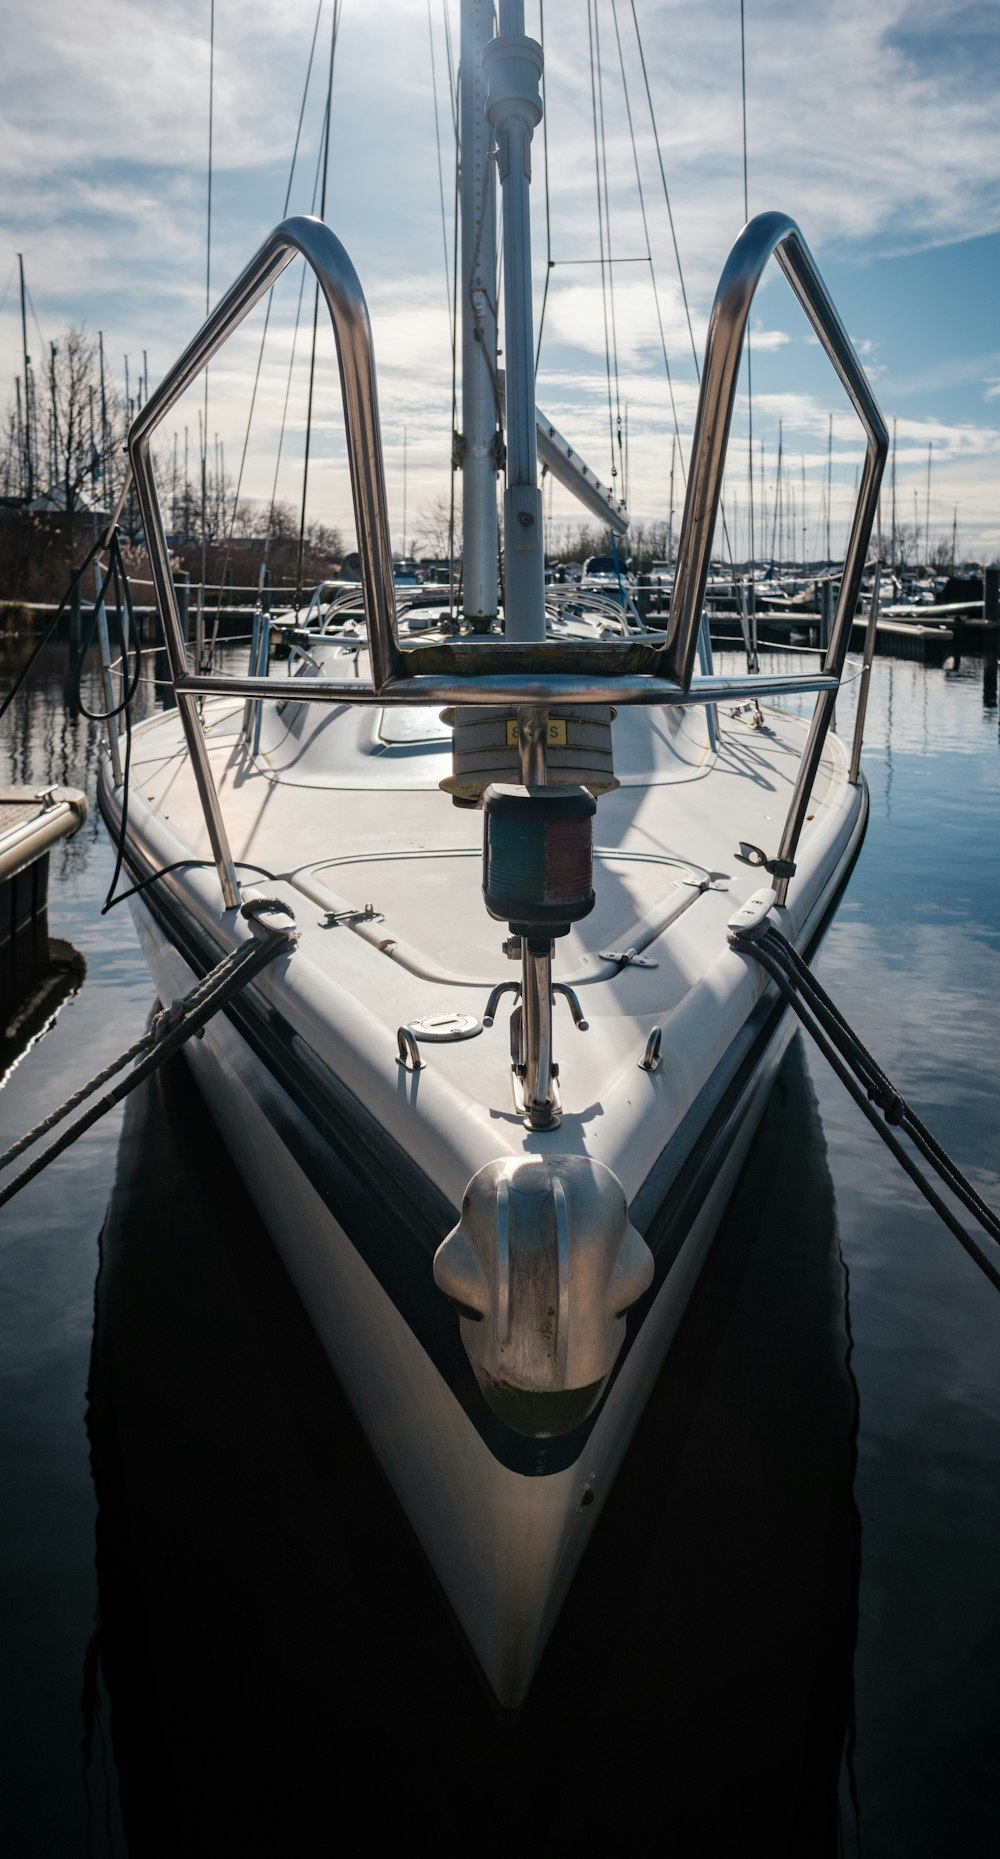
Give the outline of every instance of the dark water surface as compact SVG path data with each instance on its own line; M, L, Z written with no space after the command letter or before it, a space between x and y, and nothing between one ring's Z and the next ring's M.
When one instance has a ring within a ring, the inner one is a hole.
M998 1470L1000 1304L817 1059L795 1041L716 1247L517 1725L496 1722L182 1062L110 1116L0 1214L0 1686L3 1708L0 1850L9 1855L314 1852L375 1841L531 1853L593 1850L611 1839L641 1851L891 1856L994 1855L1000 1848L1000 1485ZM998 1204L1000 752L978 660L947 671L876 660L865 757L873 812L864 852L818 963L823 980L899 1086L993 1205ZM125 908L99 916L113 858L95 811L83 832L52 855L49 933L79 953L34 1019L0 1089L0 1145L4 1146L143 1029L153 996ZM58 780L94 789L97 733L65 710L66 647L2 725L0 781Z

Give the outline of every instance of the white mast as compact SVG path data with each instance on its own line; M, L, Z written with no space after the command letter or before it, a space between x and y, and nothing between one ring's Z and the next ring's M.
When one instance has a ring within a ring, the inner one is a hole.
M507 438L507 488L504 498L505 589L505 637L532 643L545 638L542 500L537 485L537 466L530 230L530 149L532 134L542 115L539 87L542 68L542 46L524 35L524 0L499 0L500 35L485 48L484 64L488 88L487 113L496 135L504 209L504 284Z
M463 603L466 620L474 631L486 631L497 613L496 436L499 428L496 379L497 350L495 172L490 153L492 134L486 116L486 84L482 62L484 49L492 37L492 0L462 0L460 48L462 412L463 428Z

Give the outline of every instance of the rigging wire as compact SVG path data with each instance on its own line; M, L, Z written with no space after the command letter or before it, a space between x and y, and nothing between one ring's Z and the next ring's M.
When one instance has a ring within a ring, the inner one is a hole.
M307 272L307 268L303 266L300 278L299 291L286 381L282 415L279 431L264 553L266 563L270 547L277 503L277 490L287 418ZM310 211L314 213L319 186L321 153L317 157L310 207ZM321 149L323 140L321 135Z
M13 258L11 266L0 303L0 315L5 308L11 284L17 264L17 257Z
M681 294L689 336L696 380L701 385L701 369L691 315L668 186L643 45L634 0L630 0L631 10L660 175L677 268ZM729 531L724 500L720 498L719 512L722 524L724 542L735 583L735 568L732 542Z
M302 496L296 574L296 607L301 601L308 479L309 467L320 288L317 277L314 290L313 335L310 363L303 469ZM320 219L325 216L329 147L332 116L332 99L336 48L343 0L334 0L329 61L323 145L322 178L320 201Z
M32 451L39 462L44 441L39 431L38 392L37 384L40 378L38 371L32 367L29 371L31 408L33 416ZM41 357L51 353L51 346L44 338L29 286L25 279L25 294L39 342ZM50 416L54 425L56 442L59 443L58 422L54 393L50 393ZM29 389L26 383L25 396L27 402ZM50 465L55 465L55 460L50 457ZM53 430L50 426L50 439Z
M755 517L753 462L753 423L751 334L748 326L746 336L747 386L748 394L748 482L750 574L748 595L749 601L749 640L747 650L748 673L758 669L757 639L756 588ZM740 0L741 68L743 179L745 224L749 219L748 196L748 174L744 0Z
M634 262L648 262L656 315L672 413L674 433L681 462L682 484L686 485L686 469L680 436L679 421L669 360L651 245L632 114L617 12L617 0L612 0L612 11L635 174L646 248L646 259ZM618 259L618 263L631 261Z
M449 486L449 615L454 616L456 604L455 569L456 513L456 482L459 465L458 418L458 310L460 227L460 116L449 32L448 41L449 82L451 87L454 146L453 228L452 249L453 260L451 284L452 299L451 314L452 338L451 367L451 416L452 450ZM447 24L447 7L445 3L445 19Z
M615 390L616 436L622 500L627 499L627 485L623 454L622 426L616 320L614 262L612 240L610 191L608 185L603 90L603 76L600 45L598 0L594 0L594 32L597 69L597 85L600 122L601 161L603 177L608 259L608 277Z
M450 339L454 354L456 339L451 298L451 266L449 260L443 173L435 55L431 0L427 0L427 17L430 51L431 73L441 224L444 260L446 297L448 305Z
M596 186L597 198L599 244L605 345L605 354L612 484L617 475L611 376L611 355L607 287L607 263L605 249L604 222L598 130L598 118L594 36L594 0L587 0L588 30Z
M274 285L268 293L264 324L261 337L234 498L227 542L227 551L231 547L236 522L239 499L246 463L249 441L268 331L274 300ZM319 0L317 8L292 154L281 219L287 216L291 197L308 94L311 78L320 20L325 0ZM227 552L226 565L230 559Z
M544 52L545 41L544 20L544 0L539 0L539 37L543 52L542 76L541 80L543 144L543 164L546 236L546 266L542 301L540 310L535 360L535 377L537 381L550 280L554 262L552 256L548 142L547 128L548 122L548 102L545 75Z
M25 279L25 294L39 340L40 348L43 355L47 351L49 346L43 336L41 328L29 286ZM33 369L32 372L33 380L37 371Z
M449 15L447 0L442 0L442 9L448 74L449 94L452 116L453 134L457 148L458 130L458 108L457 83L455 70L450 16Z
M208 127L205 312L207 321L210 309L213 155L214 115L214 57L215 35L215 0L210 0L209 114ZM209 369L207 364L204 371L204 407L201 452L201 582L204 590L207 568L207 542L206 523L208 422L209 400Z
M459 77L455 60L448 0L442 0L454 148L455 153L452 250L453 260L451 284L452 288L451 423L452 440L451 469L449 480L449 616L454 617L464 572L464 563L457 583L455 571L456 555L457 482L460 454L460 442L458 436L458 329L460 242L461 237L460 182L460 124Z
M700 366L674 221L654 108L651 93L645 57L634 0L630 0L632 14L653 134L677 267L682 297L697 378L700 383Z

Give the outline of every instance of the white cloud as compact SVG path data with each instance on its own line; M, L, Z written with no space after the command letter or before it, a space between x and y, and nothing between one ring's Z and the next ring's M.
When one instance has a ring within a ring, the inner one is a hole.
M209 9L199 0L55 0L42 9L7 0L0 8L4 45L0 275L20 249L45 337L75 319L103 328L114 367L147 348L154 380L189 338L204 310ZM761 0L747 14L750 211L778 205L798 219L815 255L866 256L876 244L901 252L982 235L1000 227L1000 123L989 84L974 84L948 46L970 12L935 0L819 0L808 8ZM351 251L371 302L390 478L400 478L403 425L415 485L447 484L451 420L451 370L426 17L413 0L347 1L337 57L328 214ZM692 346L628 8L618 7L646 214L639 209L610 12L601 6L607 168L620 404L627 405L634 495L648 514L662 506L673 422L646 255L652 256L681 432L689 435L694 413ZM570 263L598 252L589 66L579 0L549 0L546 10L548 163L540 132L533 148L533 232L538 294L544 277L546 168L553 257L539 390L543 406L604 474L610 468L601 269ZM738 17L728 0L664 0L638 9L694 336L700 356L717 276L743 216ZM234 275L281 213L314 12L276 0L216 0L212 294ZM809 339L778 327L768 284L755 313L754 352L762 358L760 420L783 418L816 472L824 466L828 408L813 393ZM261 495L271 484L265 446L279 429L297 283L285 279L260 398L258 431L248 469ZM235 457L256 361L256 335L213 364L211 419ZM315 174L329 25L323 13L293 206L308 208ZM942 462L995 458L994 430L955 420L932 427ZM19 364L19 326L10 301L0 324L0 368L9 381ZM938 376L929 362L906 384L912 391L972 364L949 357L944 330ZM872 375L897 380L887 351L867 335L856 344ZM1000 398L995 357L972 374L989 404ZM857 422L837 408L834 429L837 447L856 444ZM305 402L296 389L289 414L297 441ZM331 377L324 415L336 426L337 382ZM439 83L445 66L439 14L434 10ZM451 197L445 148L447 236L451 237ZM777 361L791 385L771 392ZM528 0L528 32L537 32L537 6Z
M792 339L788 333L780 330L768 330L758 323L753 326L751 334L753 353L774 352L783 348L790 343Z

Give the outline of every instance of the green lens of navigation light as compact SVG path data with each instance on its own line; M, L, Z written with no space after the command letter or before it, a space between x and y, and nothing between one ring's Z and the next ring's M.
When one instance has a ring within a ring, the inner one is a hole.
M595 903L592 880L594 798L581 786L550 788L495 784L484 793L484 844L483 895L489 915L509 923L516 932L543 930L549 937L567 933L571 924L589 914Z

